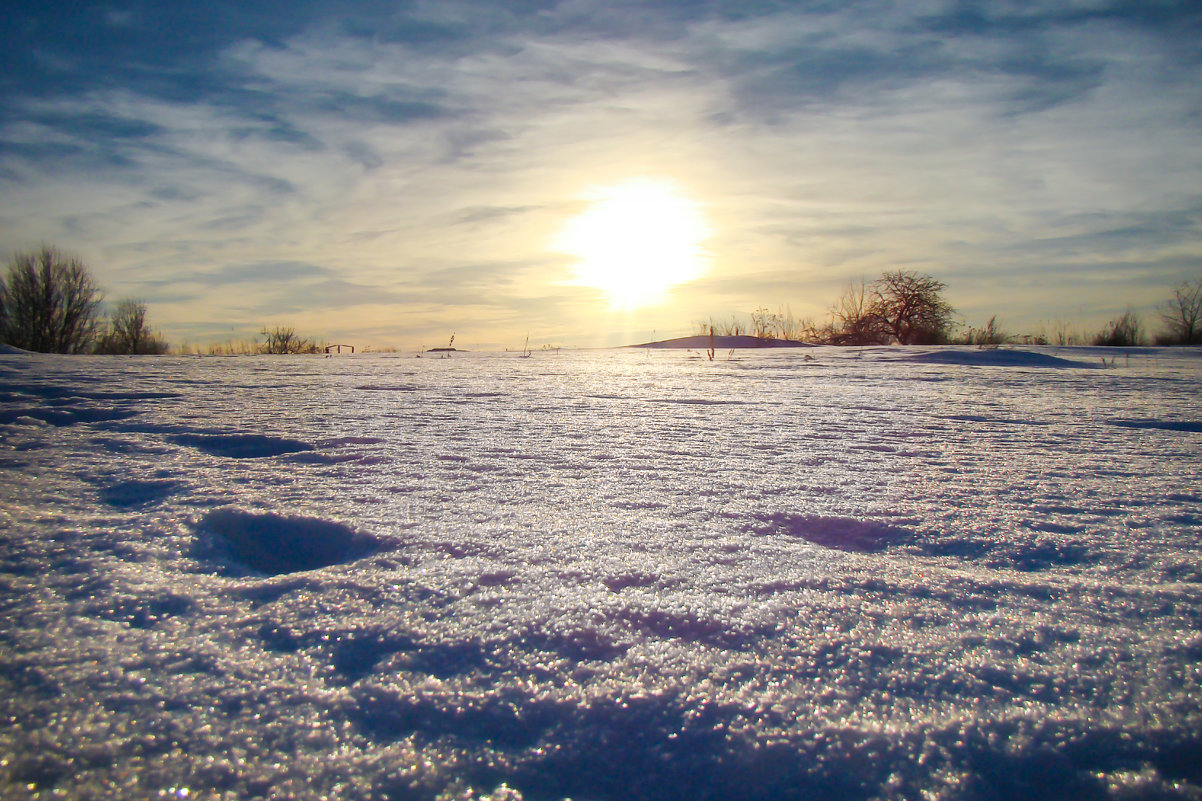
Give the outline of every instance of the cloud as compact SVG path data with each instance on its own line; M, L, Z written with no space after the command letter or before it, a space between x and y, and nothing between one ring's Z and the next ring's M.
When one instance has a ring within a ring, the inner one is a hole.
M333 274L330 268L303 262L281 261L269 261L257 263L226 265L213 273L195 274L182 279L222 287L246 283L275 285L292 283L313 278L327 278Z
M1199 255L1193 215L1202 171L1202 59L1196 47L1200 15L1185 4L1063 3L703 3L593 2L338 4L315 2L178 6L135 1L113 8L17 3L0 62L0 228L15 247L51 240L85 255L113 294L158 294L161 317L197 332L204 316L221 332L274 309L337 330L387 329L388 316L434 327L469 313L496 330L500 342L542 308L545 329L588 337L609 322L586 288L563 286L569 266L546 247L590 187L641 175L669 177L697 198L711 222L711 273L679 296L706 309L785 298L801 313L823 311L830 287L898 265L912 265L966 286L995 274L1035 276L1051 291L1081 280L1077 264L1132 281L1175 283ZM661 326L672 312L686 328L700 311L648 310L647 325ZM239 306L228 292L250 286L263 290Z

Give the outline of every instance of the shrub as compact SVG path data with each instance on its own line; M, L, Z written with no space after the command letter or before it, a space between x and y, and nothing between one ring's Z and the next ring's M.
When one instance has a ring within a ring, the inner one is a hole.
M1100 346L1132 346L1142 344L1142 328L1138 317L1133 310L1128 310L1121 316L1109 322L1106 327L1093 338L1092 344Z
M310 354L320 352L323 348L314 340L306 339L297 335L294 328L278 326L271 330L264 328L261 333L265 340L260 351L265 354Z
M880 278L870 284L862 281L850 284L838 301L830 310L831 321L819 334L820 341L840 345L866 345L896 343L905 345L922 344L940 344L948 341L953 309L941 296L946 284L929 276L910 271L897 270L884 273Z
M881 319L873 308L872 291L870 286L863 280L849 284L837 302L830 310L830 322L819 334L819 340L827 344L844 345L865 345L884 344L888 342L888 333Z
M98 326L98 310L102 296L86 266L76 258L67 256L47 245L35 252L19 253L14 256L5 279L0 279L0 341L30 351L52 353L78 353L90 350L95 339Z
M998 327L996 314L994 315L983 328L968 328L966 332L955 340L953 344L975 345L979 347L995 347L1009 342L1013 338Z

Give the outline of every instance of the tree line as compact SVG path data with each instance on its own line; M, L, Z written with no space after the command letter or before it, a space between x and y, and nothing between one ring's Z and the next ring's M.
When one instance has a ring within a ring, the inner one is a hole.
M835 345L914 345L963 344L993 346L1014 342L1033 344L1086 344L1120 346L1146 344L1148 333L1136 312L1129 309L1092 336L1080 338L1059 330L1056 343L1043 334L1017 336L1002 331L995 315L981 329L958 325L953 307L944 299L945 282L914 271L887 271L872 283L864 280L851 283L829 309L826 323L795 319L787 309L774 313L763 307L756 309L747 320L734 316L722 321L711 319L697 323L700 334L741 335ZM1162 326L1152 340L1159 345L1202 345L1202 276L1196 282L1180 284L1156 310Z
M46 245L37 250L15 254L0 282L0 342L29 351L52 353L159 354L167 352L169 344L149 327L145 302L124 298L113 305L107 316L100 315L104 296L82 261ZM795 320L788 311L773 313L761 307L750 315L750 326L736 316L725 322L705 321L698 325L702 334L742 335L837 345L884 345L971 344L989 346L1018 340L1035 344L1075 344L1061 331L1058 342L1050 343L1045 335L1015 337L1000 330L995 316L982 328L962 328L956 324L954 308L944 299L945 282L915 271L893 270L870 282L863 280L850 284L829 310L827 323L817 325L808 320ZM1159 345L1202 345L1202 276L1196 282L1180 284L1156 310L1162 326L1153 339ZM244 352L276 354L319 353L325 347L316 340L302 337L289 327L263 328L263 342L248 346ZM1147 340L1144 324L1133 310L1128 310L1087 341L1096 345L1139 345Z
M107 316L100 315L104 295L80 259L66 255L44 245L40 250L15 254L5 276L0 278L0 342L25 350L48 353L161 354L168 350L168 344L148 327L146 303L135 299L123 299L115 304Z
M107 315L102 315L103 294L83 262L47 245L35 251L17 253L11 260L6 274L0 278L0 343L37 353L161 355L169 350L168 343L150 327L146 302L135 299L123 299L113 304ZM274 354L318 353L325 347L315 340L301 337L290 327L264 328L261 333L264 341L248 348L247 352Z

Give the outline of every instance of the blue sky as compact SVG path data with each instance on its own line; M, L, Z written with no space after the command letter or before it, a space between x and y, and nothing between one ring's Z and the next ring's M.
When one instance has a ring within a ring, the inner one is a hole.
M820 320L848 282L900 267L939 277L965 322L980 325L995 313L1007 329L1096 328L1130 305L1147 313L1179 283L1202 275L1202 11L1196 2L593 2L224 2L202 4L10 2L0 56L0 246L8 253L50 242L85 259L110 296L146 299L154 322L174 343L250 337L263 326L286 325L328 340L410 347L440 345L452 333L468 348L520 347L523 340L589 347L690 333L696 320L766 307ZM704 271L646 306L616 310L600 290L574 280L574 256L555 250L556 237L598 190L635 179L658 181L689 200L706 220Z

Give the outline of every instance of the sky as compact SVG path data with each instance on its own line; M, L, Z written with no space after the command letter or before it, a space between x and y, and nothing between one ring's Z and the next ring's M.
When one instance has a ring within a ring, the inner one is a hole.
M1005 2L629 2L602 0L456 2L69 2L16 0L0 33L0 247L6 256L46 243L82 258L111 299L146 300L152 322L174 345L244 339L278 324L327 341L414 349L447 344L478 349L605 346L694 333L698 321L765 308L821 321L848 283L900 268L933 275L965 324L980 326L995 314L1005 330L1096 329L1131 306L1154 327L1154 308L1176 285L1202 276L1202 9L1197 2Z

